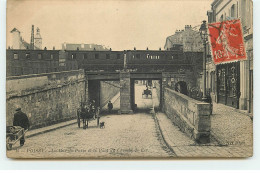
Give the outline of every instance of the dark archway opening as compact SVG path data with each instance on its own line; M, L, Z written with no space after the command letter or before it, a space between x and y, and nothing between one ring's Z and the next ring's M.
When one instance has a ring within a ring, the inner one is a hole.
M88 80L88 102L92 102L94 99L96 103L96 106L100 107L101 112L99 113L104 114L117 114L120 109L120 85L118 80ZM112 103L113 107L111 111L108 109L108 105L109 101Z
M175 91L179 92L185 95L188 95L188 91L186 82L182 81L180 81L176 83L175 86Z

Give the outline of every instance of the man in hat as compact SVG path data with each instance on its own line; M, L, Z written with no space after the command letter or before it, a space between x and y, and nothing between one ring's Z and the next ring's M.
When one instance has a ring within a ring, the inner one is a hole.
M14 115L13 126L19 126L25 129L25 130L29 128L29 120L26 114L21 111L21 108L17 108L16 111L16 113ZM24 135L20 140L20 146L23 146L25 141Z
M113 108L113 103L112 105L111 101L109 101L107 107L108 105L108 110L110 114Z

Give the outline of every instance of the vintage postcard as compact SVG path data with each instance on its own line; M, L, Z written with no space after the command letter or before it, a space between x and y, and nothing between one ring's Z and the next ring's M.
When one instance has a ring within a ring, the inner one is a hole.
M108 159L163 159L186 158L243 158L253 156L253 2L249 0L163 0L159 1L147 0L109 0L7 0L7 10L6 85L6 155L10 158L59 158Z

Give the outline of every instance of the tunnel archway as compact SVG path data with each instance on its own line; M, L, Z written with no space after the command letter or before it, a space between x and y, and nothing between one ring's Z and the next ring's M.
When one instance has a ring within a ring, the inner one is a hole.
M113 106L112 113L117 113L120 109L120 90L119 81L117 80L88 80L88 101L86 102L91 103L94 99L96 107L97 106L100 107L100 110L102 114L107 114L108 112L108 108L107 106L110 100Z
M131 104L133 112L137 113L144 112L149 112L152 110L157 110L157 111L161 109L162 96L162 92L161 79L155 78L154 79L150 78L141 78L135 79L136 78L132 79L131 80ZM151 92L150 93L146 95L145 92L145 90L149 90Z
M175 86L175 91L179 92L183 94L188 95L188 91L186 82L182 81L180 81L176 83Z

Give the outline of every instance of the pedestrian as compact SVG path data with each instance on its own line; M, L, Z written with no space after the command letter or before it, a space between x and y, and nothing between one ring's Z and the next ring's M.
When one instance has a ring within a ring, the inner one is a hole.
M25 130L29 129L30 123L29 125L29 120L26 114L22 112L21 108L17 108L16 111L16 113L14 115L13 126L19 126L23 128L25 129L23 130ZM25 142L25 140L24 135L20 140L20 146L23 146Z
M108 103L108 110L110 114L113 108L113 105L110 100Z
M97 118L96 117L96 104L95 100L92 100L92 103L90 105L90 109L93 114L93 119Z

